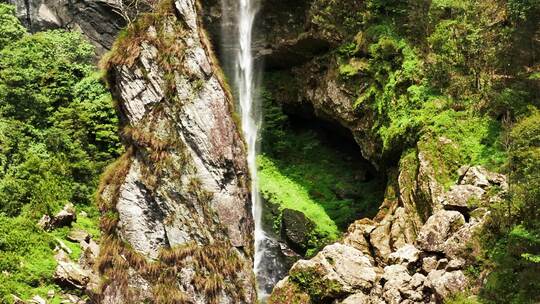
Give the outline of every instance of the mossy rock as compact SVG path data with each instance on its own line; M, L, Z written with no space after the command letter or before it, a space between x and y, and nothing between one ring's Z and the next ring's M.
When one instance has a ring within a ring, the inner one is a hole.
M281 236L293 250L302 255L306 254L308 248L308 244L312 233L315 228L315 223L305 216L303 212L291 209L284 209L281 218Z

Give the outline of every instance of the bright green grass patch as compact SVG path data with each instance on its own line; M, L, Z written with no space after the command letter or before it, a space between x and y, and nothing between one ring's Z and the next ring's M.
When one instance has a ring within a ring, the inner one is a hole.
M84 210L88 213L88 217L78 216L77 222L73 223L72 228L68 227L59 228L51 232L46 232L38 227L35 220L27 218L24 213L17 217L10 217L0 214L0 303L13 303L13 294L25 300L37 295L47 299L47 292L54 289L56 297L52 299L48 299L48 303L60 303L61 299L58 295L62 291L54 282L52 278L57 264L54 258L54 249L58 244L59 240L72 250L70 256L73 261L78 261L82 251L78 243L67 240L67 235L71 229L80 229L89 232L95 239L99 238L98 218L97 213L93 212L94 207L88 207Z
M317 225L309 245L308 256L326 244L338 239L347 228L350 223L359 218L373 215L382 200L385 181L378 179L363 180L368 166L361 158L359 150L357 156L353 153L342 151L338 148L329 144L319 135L313 131L305 130L294 130L288 128L279 153L267 153L258 157L260 191L265 199L271 203L278 206L279 210L287 208L301 211ZM274 227L279 227L279 221Z

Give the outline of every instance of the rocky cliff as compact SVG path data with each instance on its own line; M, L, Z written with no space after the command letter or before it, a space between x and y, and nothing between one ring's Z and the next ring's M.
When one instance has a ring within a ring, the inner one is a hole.
M358 303L442 303L451 296L462 291L477 288L483 278L474 279L466 274L478 253L474 239L490 216L485 207L504 196L507 186L505 177L487 171L481 167L462 167L457 184L435 198L433 213L424 224L415 225L407 208L415 208L405 201L385 202L376 218L359 220L349 227L349 231L342 241L326 247L310 260L301 260L292 267L287 278L281 281L274 289L270 303L339 303L347 304ZM406 184L402 178L398 195L402 197L409 194L413 184Z
M136 7L133 5L124 4L123 1L111 0L71 1L37 0L26 1L16 0L8 0L7 2L15 5L17 11L17 15L24 25L32 32L58 28L80 31L96 48L96 54L100 56L110 49L119 31L126 26L127 22L140 12L148 10L150 6L144 5L144 0Z
M123 138L127 151L105 174L100 190L99 198L104 236L98 266L104 278L100 298L101 303L153 302L158 303L254 303L256 296L252 271L253 231L244 144L233 116L232 100L198 18L199 8L194 0L164 1L150 13L141 15L116 42L111 52L104 60L108 80L123 118Z

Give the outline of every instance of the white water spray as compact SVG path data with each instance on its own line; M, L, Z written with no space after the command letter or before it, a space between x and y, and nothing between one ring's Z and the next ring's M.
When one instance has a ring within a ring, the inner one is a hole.
M252 53L252 41L253 25L257 9L255 0L239 0L238 23L238 39L239 47L237 51L235 84L237 89L241 115L243 132L247 145L248 155L248 164L252 181L251 188L251 192L253 204L253 216L255 223L255 245L254 268L256 276L261 265L262 257L261 245L265 238L264 232L262 228L262 205L258 187L258 178L256 161L257 153L257 145L258 131L260 123L258 106L255 94L254 63Z
M226 72L233 80L235 94L239 104L243 133L247 146L247 155L248 165L251 177L251 194L253 206L252 212L255 224L255 240L254 271L257 278L259 297L263 302L278 280L284 277L286 270L279 255L281 249L275 239L263 230L262 216L263 204L259 191L256 159L258 151L258 144L259 128L261 124L261 113L258 92L257 69L254 61L252 46L255 19L259 8L259 0L221 0L222 6L222 32L221 43L222 59Z

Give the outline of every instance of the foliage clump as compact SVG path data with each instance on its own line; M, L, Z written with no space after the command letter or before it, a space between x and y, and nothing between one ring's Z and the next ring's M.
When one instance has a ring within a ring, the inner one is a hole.
M11 294L27 299L37 294L45 297L49 290L61 291L51 279L56 265L53 250L58 244L58 239L63 240L73 251L72 258L77 258L80 251L78 244L67 242L68 227L49 232L44 231L35 224L43 214L53 215L68 203L73 203L78 210L87 212L87 216L79 216L72 228L88 230L96 239L100 235L97 225L98 212L92 204L100 173L107 164L120 153L120 147L117 131L117 119L110 96L93 65L93 47L78 34L58 30L28 34L14 15L15 11L12 6L0 4L0 231L0 301L9 303L13 301Z

